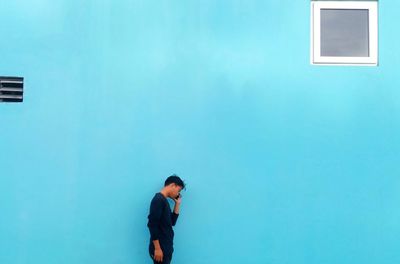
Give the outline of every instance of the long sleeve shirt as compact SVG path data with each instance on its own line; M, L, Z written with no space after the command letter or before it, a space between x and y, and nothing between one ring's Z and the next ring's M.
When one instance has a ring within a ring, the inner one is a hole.
M154 246L152 241L159 240L162 249L164 253L173 253L173 244L174 232L172 226L175 226L178 216L179 215L171 211L171 209L167 200L161 193L156 193L151 202L150 208L150 212L148 216L148 226L150 233L150 250L154 250Z

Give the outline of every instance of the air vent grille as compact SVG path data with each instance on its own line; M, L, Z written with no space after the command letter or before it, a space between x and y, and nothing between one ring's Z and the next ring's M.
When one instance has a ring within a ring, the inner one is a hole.
M0 102L22 102L23 100L23 78L21 77L0 77Z

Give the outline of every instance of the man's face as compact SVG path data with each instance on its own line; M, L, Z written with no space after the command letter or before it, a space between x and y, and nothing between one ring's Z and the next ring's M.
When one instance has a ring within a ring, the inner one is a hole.
M170 193L171 198L176 198L179 194L182 189L182 187L175 184L171 184Z

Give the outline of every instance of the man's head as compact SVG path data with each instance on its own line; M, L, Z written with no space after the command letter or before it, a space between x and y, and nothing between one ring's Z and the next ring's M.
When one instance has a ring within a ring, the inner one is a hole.
M164 188L167 192L167 195L171 198L176 198L179 194L181 190L185 188L185 184L178 176L174 174L174 175L168 177L165 182L164 187Z

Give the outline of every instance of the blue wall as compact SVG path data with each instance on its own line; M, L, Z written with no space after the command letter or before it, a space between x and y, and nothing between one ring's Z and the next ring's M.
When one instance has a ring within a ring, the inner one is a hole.
M150 1L2 0L0 22L0 75L16 75L25 77L25 101L21 104L0 104L0 168L0 263L11 264L150 263L147 251L148 235L146 220L150 200L169 174L177 173L188 183L176 232L175 264L266 263L310 264L399 263L400 204L400 81L397 74L400 61L398 26L400 1L380 2L380 67L318 67L309 65L309 1L231 1Z

